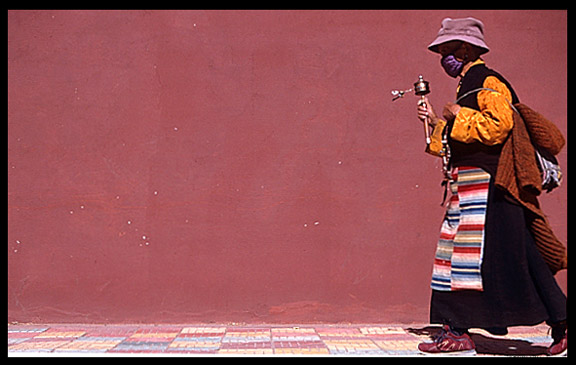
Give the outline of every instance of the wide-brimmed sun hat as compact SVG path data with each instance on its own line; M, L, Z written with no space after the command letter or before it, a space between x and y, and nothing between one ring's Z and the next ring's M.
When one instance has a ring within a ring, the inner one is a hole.
M441 28L436 38L428 47L428 49L439 54L438 47L439 45L447 42L456 40L463 41L478 47L481 49L481 54L488 52L489 49L484 40L484 25L480 20L470 17L466 18L458 18L460 19L445 18L442 22Z

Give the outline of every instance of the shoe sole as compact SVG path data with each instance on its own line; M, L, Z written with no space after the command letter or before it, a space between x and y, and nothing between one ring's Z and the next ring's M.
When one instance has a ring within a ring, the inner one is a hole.
M419 350L418 351L422 354L428 356L473 356L477 355L477 354L476 350L453 351L451 352L442 352L434 353L426 352Z

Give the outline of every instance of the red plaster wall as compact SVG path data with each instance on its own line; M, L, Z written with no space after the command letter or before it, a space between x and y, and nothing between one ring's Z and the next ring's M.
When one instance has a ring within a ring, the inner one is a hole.
M439 107L454 98L457 81L447 77L439 66L438 56L426 50L444 17L476 16L485 22L487 42L493 50L484 59L511 81L522 100L555 121L564 133L567 128L567 13L561 11L8 11L8 321L79 322L260 322L426 322L432 261L443 212L440 161L424 153L423 129L416 117L416 97L391 103L390 89L410 87L421 72L431 84L430 101ZM541 200L558 235L566 244L567 147L558 157L564 168L566 184ZM566 272L557 275L565 290Z

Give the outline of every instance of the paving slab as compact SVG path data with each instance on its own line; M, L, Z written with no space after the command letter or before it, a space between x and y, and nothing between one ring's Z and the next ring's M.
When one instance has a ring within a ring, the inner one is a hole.
M414 356L426 356L417 350L418 343L430 340L440 327L423 324L402 325L392 324L297 324L292 325L280 324L226 324L214 325L190 324L174 325L128 324L8 324L8 355L12 357L21 356L119 356L299 356L409 357ZM543 356L551 342L547 325L511 328L506 336L495 336L479 329L471 329L472 337L476 344L478 356Z

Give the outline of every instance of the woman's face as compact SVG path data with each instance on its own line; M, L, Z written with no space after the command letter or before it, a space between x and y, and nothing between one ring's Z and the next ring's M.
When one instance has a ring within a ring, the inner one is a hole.
M456 41L451 41L443 43L438 46L438 50L442 57L445 57L452 54L459 61L464 61L465 57L464 56L467 51L464 42L455 40Z

